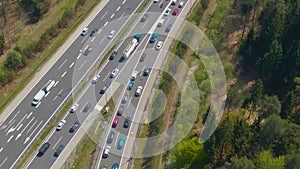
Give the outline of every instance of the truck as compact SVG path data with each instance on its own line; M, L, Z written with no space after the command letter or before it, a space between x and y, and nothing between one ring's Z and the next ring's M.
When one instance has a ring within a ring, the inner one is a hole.
M37 106L40 102L41 100L45 95L46 94L44 90L40 90L34 97L33 102L32 100L32 105L35 106Z
M53 86L54 86L55 82L55 80L49 80L46 85L45 85L43 89L45 92L46 93L48 93Z
M128 59L129 57L138 45L139 44L139 40L141 36L139 35L141 34L135 34L133 39L127 46L123 52L122 55L121 59L124 60L124 59Z

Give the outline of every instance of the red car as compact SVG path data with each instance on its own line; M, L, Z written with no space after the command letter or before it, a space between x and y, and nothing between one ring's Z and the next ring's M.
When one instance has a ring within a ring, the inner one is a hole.
M119 118L117 117L116 116L113 122L112 127L116 127L119 121Z
M176 10L175 8L172 14L174 15L178 15L176 14L180 11L179 10L177 7Z

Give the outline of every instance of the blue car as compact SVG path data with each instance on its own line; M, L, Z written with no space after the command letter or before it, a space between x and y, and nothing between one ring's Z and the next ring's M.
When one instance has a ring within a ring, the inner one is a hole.
M134 81L130 81L127 88L129 90L131 90L134 84Z
M114 163L112 167L112 169L119 169L119 164L118 163Z
M154 43L156 40L158 36L158 34L152 34L152 36L150 40L149 41L150 43Z
M125 141L125 137L121 137L123 138L120 138L117 148L118 149L122 149L124 145Z

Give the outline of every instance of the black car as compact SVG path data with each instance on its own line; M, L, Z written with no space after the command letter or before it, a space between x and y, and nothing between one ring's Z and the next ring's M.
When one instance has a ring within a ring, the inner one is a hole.
M125 108L125 105L121 105L118 110L117 113L118 116L121 116Z
M144 68L143 75L144 76L148 76L151 70L151 68L146 68L145 70Z
M172 27L172 24L168 24L165 31L167 32L171 32L170 31Z
M131 120L131 117L126 117L126 118L123 125L124 128L128 128L130 124Z
M105 85L101 88L100 93L100 94L104 94L106 91L108 87L108 85Z
M108 137L107 142L108 143L112 143L113 139L115 135L116 134L112 131L111 131Z
M55 157L58 157L61 153L63 151L64 147L63 145L60 145L57 149L54 154Z
M117 54L117 51L113 51L110 56L109 59L109 60L113 60Z
M143 53L139 61L142 62L144 61L146 57L146 53Z
M72 133L79 128L80 124L79 121L76 121L76 123L75 121L69 130L70 133Z
M90 34L91 37L95 36L93 35L99 30L96 28L94 28L92 32Z
M87 112L91 107L91 103L89 102L88 102L83 109L83 112Z
M92 51L92 47L88 47L84 52L85 57L86 56Z
M144 14L140 21L143 22L145 22L148 17L148 14Z
M39 157L43 156L43 154L47 151L50 146L50 143L47 142L43 144L39 150L39 151L37 155Z

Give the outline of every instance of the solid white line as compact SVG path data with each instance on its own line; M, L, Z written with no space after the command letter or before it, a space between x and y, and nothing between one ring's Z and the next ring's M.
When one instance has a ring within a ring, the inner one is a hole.
M44 97L47 97L50 93L52 91L48 91Z
M104 25L104 27L108 24L108 20Z
M122 4L124 4L126 1L127 0L123 0Z
M120 7L120 6L115 10L118 11L119 11Z
M19 130L23 125L24 124L20 124L20 125L17 129L18 132Z
M102 31L102 27L98 32L99 35Z
M32 112L31 111L27 117L27 119L34 113Z
M18 111L11 120L10 120L8 124L10 124L20 112L21 111Z
M43 121L43 119L38 125L32 132L29 137L30 138L39 127Z
M25 115L19 122L16 126L16 128L20 125L27 116L27 114L25 114Z
M106 15L107 13L106 11L104 15L101 16L103 17L99 18L102 20Z
M96 37L93 37L91 40L92 43L94 41Z
M67 62L67 58L59 67L58 70L60 70L63 65Z
M86 61L86 59L80 67L79 67L78 71L85 65Z
M5 130L6 133L8 131L15 121L15 118L12 123L8 125L6 129ZM7 133L7 134L8 134L9 133Z
M34 116L27 124L23 130L20 132L23 133L29 125L35 118Z
M77 59L79 59L81 55L80 53L77 57Z
M37 122L37 119L33 124L27 131L26 133L30 133L29 132L34 126Z
M113 13L110 18L113 18L115 14Z
M2 146L0 149L0 154L2 152L4 148Z
M60 76L63 77L66 75L67 71L66 71Z
M60 82L58 81L56 81L54 85L54 87Z
M69 69L70 67L71 69L74 64L74 62L72 62L72 63L69 67Z
M131 95L126 108L130 107L128 106L132 104L130 104L131 102L132 96Z
M7 159L7 156L2 162L0 165L1 168L2 166L6 161Z
M122 19L125 14L125 13L124 11L118 20Z
M61 94L63 90L62 88L58 93L57 95L61 95Z
M55 148L62 138L62 135L55 144L52 149L52 150L55 149Z
M7 143L9 143L10 142L14 135L11 135L9 139L8 138Z

